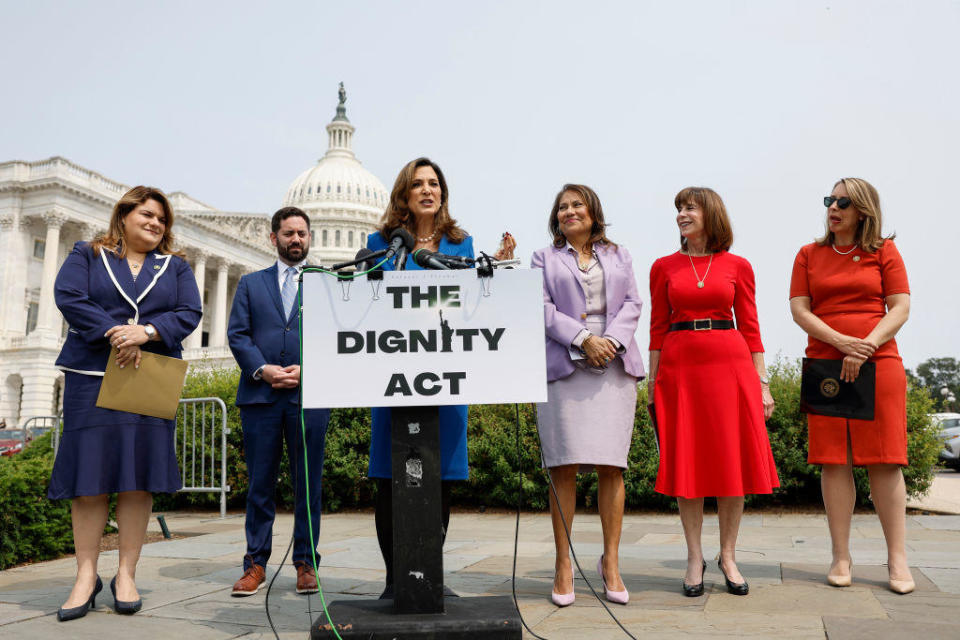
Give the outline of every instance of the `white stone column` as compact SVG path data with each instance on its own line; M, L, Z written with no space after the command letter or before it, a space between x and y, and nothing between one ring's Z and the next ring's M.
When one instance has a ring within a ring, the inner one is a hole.
M18 313L23 305L23 283L26 279L20 274L13 271L21 272L27 269L19 255L23 252L19 250L22 243L16 230L16 217L11 213L0 214L0 340L10 335L22 334L24 328L20 317L23 313ZM20 296L15 295L17 288L21 292ZM4 400L0 396L0 407Z
M22 382L22 401L20 409L20 424L27 418L37 416L47 416L54 415L54 403L56 383L59 373L52 363L51 354L46 354L43 349L24 362L21 372Z
M215 293L213 305L213 315L211 321L209 346L214 348L226 346L226 331L228 318L227 313L227 288L230 263L221 258L216 260L217 276Z
M60 230L67 219L66 215L56 210L52 210L43 214L43 220L47 224L38 317L37 331L60 333L56 329L56 319L57 315L54 298L54 285L59 265Z
M94 241L95 237L103 233L105 229L97 225L88 222L86 223L82 223L79 227L79 236L78 240L88 242Z
M195 263L193 271L200 294L201 302L204 300L205 276L207 261L210 252L199 250L192 250L188 252L195 257ZM197 328L186 340L185 347L189 349L196 349L202 347L203 319ZM204 315L209 314L209 309L205 308L203 310Z

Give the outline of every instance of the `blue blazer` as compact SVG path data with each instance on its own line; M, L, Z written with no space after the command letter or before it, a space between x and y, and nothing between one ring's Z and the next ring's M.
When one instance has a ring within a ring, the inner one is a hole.
M451 242L446 236L442 236L439 243L438 252L443 254L457 256L474 257L473 240L472 236L466 237L462 242L458 243ZM370 250L375 251L385 249L389 246L389 242L378 231L368 236L367 242L367 246ZM412 255L408 255L406 262L406 270L422 270L422 268L413 261ZM394 270L393 262L392 260L383 265L383 269L388 270Z
M467 424L468 410L467 405L447 405L439 407L440 446L441 452L441 479L446 480L463 480L468 478ZM371 443L368 476L387 478L391 477L391 408L375 407L371 409L372 419ZM459 243L453 243L444 236L439 241L438 252L450 255L474 257L473 240L470 235ZM390 245L378 231L368 236L367 247L375 252ZM422 270L413 261L412 256L408 256L406 263L406 270ZM391 261L382 267L387 270L394 270Z
M240 279L234 298L227 331L229 346L241 370L236 399L236 406L277 403L284 400L294 403L298 402L299 388L277 390L264 380L254 379L253 374L264 364L287 366L300 363L299 305L295 303L289 317L284 317L278 279L277 263L271 267L245 275Z
M55 303L69 325L67 337L56 363L58 368L79 373L102 376L109 358L110 344L104 335L112 326L132 324L153 324L162 340L141 345L143 351L179 358L182 353L182 340L192 333L198 325L202 316L201 300L194 276L187 262L177 256L149 253L146 257L138 278L134 281L127 263L109 251L101 250L99 256L95 255L89 243L80 241L76 243L58 272L54 289Z

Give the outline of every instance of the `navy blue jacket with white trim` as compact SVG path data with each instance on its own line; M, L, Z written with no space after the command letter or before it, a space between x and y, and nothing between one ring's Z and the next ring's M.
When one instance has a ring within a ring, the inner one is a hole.
M173 255L147 254L138 278L134 281L126 261L104 249L96 256L88 242L77 242L58 272L54 287L55 302L69 326L66 340L56 361L58 368L93 375L102 375L109 357L110 345L104 335L112 326L132 324L153 324L162 340L147 342L140 347L144 351L180 358L182 352L182 340L191 334L198 325L202 316L202 305L194 275L185 260Z

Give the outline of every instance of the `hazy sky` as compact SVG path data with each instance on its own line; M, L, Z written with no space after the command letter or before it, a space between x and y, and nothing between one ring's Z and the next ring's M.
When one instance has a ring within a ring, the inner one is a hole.
M630 248L642 296L647 302L649 264L677 248L673 195L685 185L710 185L724 197L735 227L734 252L749 258L756 270L761 327L768 355L801 356L806 338L790 319L787 300L790 269L797 250L823 230L822 197L841 176L864 176L880 190L886 232L896 231L914 294L911 318L897 339L907 367L933 356L960 356L957 250L960 231L955 197L960 143L960 93L957 78L960 1L549 2L60 2L0 0L3 98L0 102L0 161L62 156L127 184L147 183L188 194L223 210L271 213L295 177L324 154L327 138L324 127L335 113L337 82L345 81L357 157L389 188L403 163L424 154L441 164L449 180L452 212L483 249L492 251L505 228L517 237L523 259L549 242L545 227L552 199L563 182L586 182L599 192L614 240ZM646 348L648 316L645 312L636 337Z

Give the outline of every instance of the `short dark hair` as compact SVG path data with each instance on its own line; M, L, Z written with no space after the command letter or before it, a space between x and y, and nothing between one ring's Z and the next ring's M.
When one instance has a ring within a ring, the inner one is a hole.
M688 202L698 205L703 213L704 232L706 236L706 250L712 252L728 251L733 241L732 227L724 204L720 196L712 189L705 187L688 187L681 190L675 197L675 206L678 212ZM686 239L680 234L680 250L686 249L687 245Z
M279 231L282 221L288 218L296 216L303 218L307 224L308 230L310 227L310 220L307 214L299 208L290 206L291 207L284 207L278 210L273 214L271 224L271 229L273 233L277 233Z

